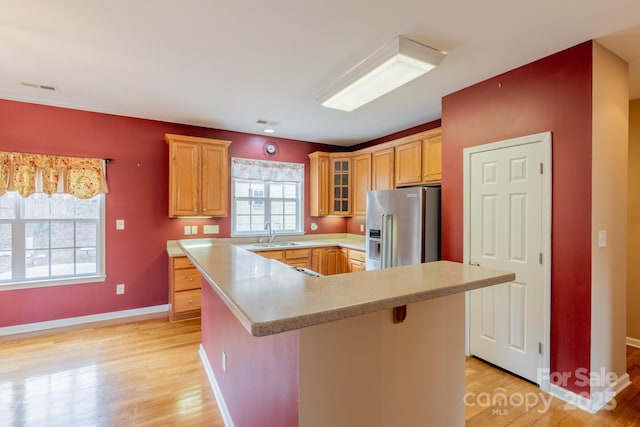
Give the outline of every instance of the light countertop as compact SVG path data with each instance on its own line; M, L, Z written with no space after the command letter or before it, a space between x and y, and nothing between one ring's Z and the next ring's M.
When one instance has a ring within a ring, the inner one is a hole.
M260 251L271 250L300 249L306 248L338 246L363 251L365 251L365 240L364 236L349 234L336 233L338 234L327 234L296 236L277 237L275 242L295 242L296 246L279 247L275 246L261 247L256 245L256 237L246 238L201 239L188 239L189 242L208 242L212 241L233 244L241 248L256 252ZM182 248L178 245L176 240L169 240L166 247L167 253L170 257L185 256Z
M515 274L508 272L444 261L370 271L334 275L317 278L303 274L277 261L265 258L241 247L211 239L178 240L178 245L192 261L249 333L255 336L264 336L320 324L327 322L436 298L515 280ZM411 316L411 306L407 314Z

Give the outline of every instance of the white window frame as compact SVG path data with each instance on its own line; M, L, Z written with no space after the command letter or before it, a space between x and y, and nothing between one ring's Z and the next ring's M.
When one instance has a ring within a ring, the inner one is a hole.
M31 278L14 278L10 281L0 281L0 292L9 290L55 286L93 283L106 281L106 241L105 236L106 198L104 194L100 194L95 196L99 201L99 219L97 220L96 263L96 272L87 274L79 274L61 277ZM0 224L7 223L12 223L12 252L20 252L24 253L26 245L24 234L19 235L19 231L15 231L16 223L22 231L28 222L58 221L87 221L84 219L68 218L70 219L60 218L24 219L24 203L22 198L18 196L20 206L17 214L17 218L13 219L0 219ZM22 262L26 262L26 258Z
M244 231L237 231L236 201L250 201L255 199L252 197L240 197L236 196L236 186L237 182L253 182L260 183L265 185L265 196L258 199L263 200L265 205L264 222L271 222L271 214L270 212L272 200L295 200L285 198L272 198L269 194L269 184L289 184L296 185L297 190L297 194L295 199L296 205L296 231L284 231L273 229L273 232L277 235L300 235L304 234L304 200L303 196L304 190L304 181L298 182L262 181L238 178L233 177L232 179L231 212L232 222L231 237L241 237L262 236L266 235L266 231L262 230L244 232Z

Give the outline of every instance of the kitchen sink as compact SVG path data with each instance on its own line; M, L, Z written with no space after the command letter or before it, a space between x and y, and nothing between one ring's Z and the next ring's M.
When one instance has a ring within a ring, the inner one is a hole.
M269 247L283 247L298 246L299 244L300 243L292 242L275 242L273 243L259 243L253 244L253 246L262 248Z

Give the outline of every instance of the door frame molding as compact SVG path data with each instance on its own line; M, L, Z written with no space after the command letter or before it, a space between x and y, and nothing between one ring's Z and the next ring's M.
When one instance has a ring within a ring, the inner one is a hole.
M552 220L552 136L551 131L539 133L500 141L467 148L463 150L464 167L463 190L463 262L467 265L470 261L470 171L472 154L529 144L540 143L543 149L542 204L542 228L543 278L543 350L543 356L539 368L538 380L541 390L548 392L550 385L549 379L550 367L550 329L551 307L551 242ZM468 291L465 296L466 323L465 344L466 355L470 355L470 337L469 333L470 319L470 295Z

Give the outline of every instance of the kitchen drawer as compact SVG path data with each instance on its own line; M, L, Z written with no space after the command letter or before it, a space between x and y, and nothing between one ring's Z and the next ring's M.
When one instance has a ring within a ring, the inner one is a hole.
M174 310L177 313L190 311L195 310L199 310L201 306L201 292L198 288L198 290L190 290L186 291L176 292L174 298L175 305Z
M287 260L304 258L309 258L311 255L311 249L306 248L308 249L291 249L286 251L286 258Z
M354 250L349 250L349 259L357 261L365 262L366 261L365 257L365 253L360 251Z
M197 269L191 268L192 269L174 270L174 291L179 291L193 289L201 289L201 276Z
M173 263L173 267L174 269L178 269L195 268L195 267L189 258L185 256L181 257L176 257L172 258Z
M280 250L275 250L273 251L263 251L255 252L258 254L266 258L280 260L284 260L284 251Z

